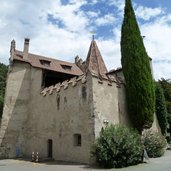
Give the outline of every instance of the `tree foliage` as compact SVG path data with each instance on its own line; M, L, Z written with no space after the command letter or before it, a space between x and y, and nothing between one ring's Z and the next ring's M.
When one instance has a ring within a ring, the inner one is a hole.
M168 115L168 122L171 126L171 80L169 79L160 78L162 79L158 80L159 83L163 89L166 102L167 111Z
M143 145L141 140L141 136L135 131L132 129L116 125L110 125L112 126L108 126L103 130L101 131L100 136L96 141L95 145L94 146L93 153L97 159L97 163L104 167L109 168L113 168L123 167L140 163L142 160L143 149Z
M1 63L0 64L0 118L2 115L3 106L4 100L5 90L6 84L7 70L8 70L6 65L5 65Z
M145 128L150 128L153 122L155 107L155 96L153 80L150 65L149 58L145 49L142 38L132 5L131 0L126 0L124 18L122 26L121 37L121 54L122 58L121 59L123 70L124 75L126 83L126 91L128 106L130 117L132 121L133 126L140 132Z
M166 100L171 102L171 80L170 79L166 79L162 78L159 80L158 81L162 87L164 91L164 93Z
M166 135L167 127L167 111L166 106L165 99L164 95L163 90L160 85L160 84L156 82L155 88L156 102L156 113L159 124L160 125L161 131L164 136Z

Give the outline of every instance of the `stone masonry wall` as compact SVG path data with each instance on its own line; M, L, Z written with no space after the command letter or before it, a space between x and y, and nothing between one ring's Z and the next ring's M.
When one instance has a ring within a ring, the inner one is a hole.
M115 83L109 84L109 82L104 80L102 83L99 82L97 78L93 78L93 98L94 108L95 126L95 137L98 137L99 135L100 130L101 132L102 127L104 127L108 124L119 124L119 120L118 101L118 91L117 84Z
M42 69L34 68L27 63L15 62L8 77L7 83L4 109L0 132L0 158L14 158L16 155L16 149L20 149L20 155L31 158L31 152L39 152L39 158L48 158L48 141L52 140L52 157L56 160L68 161L84 163L91 163L95 161L91 156L91 147L102 128L109 124L120 124L128 126L131 126L127 110L124 84L119 85L114 82L110 83L109 81L100 81L89 73L85 78L85 76L73 79L73 81L65 82L59 85L53 86L43 91L41 86L42 80ZM81 145L75 144L75 135L81 135ZM153 127L154 130L160 130L157 121L155 120Z
M22 148L25 140L23 134L24 125L28 114L28 104L29 100L30 84L30 65L21 63L19 62L15 62L15 67L11 66L10 71L10 73L8 74L6 90L5 100L3 114L1 123L0 134L0 158L12 158L16 156L16 150L19 146L21 150Z
M91 163L91 156L90 152L92 144L94 141L94 123L93 114L92 91L92 83L91 76L87 76L85 83L81 83L81 80L74 86L71 84L64 88L64 86L60 87L60 91L57 92L56 88L52 92L48 92L44 97L41 93L40 85L41 79L39 71L37 69L33 69L31 78L32 82L31 86L32 92L31 90L30 110L24 134L26 135L25 149L23 152L24 155L29 157L32 151L39 152L41 158L48 158L48 141L50 138L53 142L53 158L56 160L68 161L86 163ZM81 134L81 146L76 146L74 143L74 134Z

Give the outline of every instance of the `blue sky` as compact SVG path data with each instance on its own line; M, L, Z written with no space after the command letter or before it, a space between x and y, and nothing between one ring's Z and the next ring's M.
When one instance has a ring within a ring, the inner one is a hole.
M108 69L115 69L121 66L120 61L120 32L123 16L124 0L31 0L27 1L19 0L1 0L0 13L0 38L1 42L0 47L0 62L8 64L10 43L12 39L16 39L16 48L23 51L23 42L25 37L30 37L30 52L63 60L74 62L74 57L78 55L85 60L92 37L93 33ZM155 78L159 79L162 77L167 78L171 78L171 50L170 46L171 36L171 0L133 0L133 5L142 35L146 36L144 42L146 48L149 55L153 60L153 69Z

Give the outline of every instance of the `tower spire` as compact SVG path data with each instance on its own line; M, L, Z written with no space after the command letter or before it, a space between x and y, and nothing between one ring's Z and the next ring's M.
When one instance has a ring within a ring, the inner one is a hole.
M95 37L94 33L92 36L92 40L94 41Z
M107 69L104 62L102 57L95 40L94 41L94 36L93 34L93 39L90 46L87 57L86 62L86 72L89 71L94 75L95 75L101 79L104 78L108 78L106 77Z

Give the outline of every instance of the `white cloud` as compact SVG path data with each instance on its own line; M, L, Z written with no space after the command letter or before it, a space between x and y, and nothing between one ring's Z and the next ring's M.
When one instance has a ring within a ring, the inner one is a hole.
M105 62L106 66L107 64L108 70L115 69L121 66L120 57L120 43L114 40L110 39L111 40L105 40L105 41L103 40L98 42L98 45Z
M113 21L121 19L120 16L118 19L111 14L108 14L100 18L97 18L101 13L100 8L96 14L97 9L89 11L84 11L80 8L88 2L85 0L71 0L69 4L65 5L61 4L60 0L32 0L28 1L14 0L9 2L9 0L1 0L0 13L0 38L1 42L0 51L0 62L8 63L10 43L12 39L16 40L17 49L23 50L23 41L25 37L30 37L30 52L51 57L56 57L57 59L73 61L75 56L78 55L84 59L86 58L91 39L90 31L96 30L97 28L95 24L90 25L92 16L93 18L98 20L95 21L98 26L102 26L113 23L119 24ZM153 22L145 21L145 23L140 25L142 35L146 36L144 42L149 55L153 58L154 64L154 72L155 78L162 78L160 77L170 78L171 69L169 61L171 56L170 45L169 43L171 39L171 14L156 12L149 15L153 18ZM108 69L116 68L120 66L120 25L115 25L113 29L113 34L114 36L107 40L101 39L97 39L97 43L101 52ZM124 0L109 0L113 5L117 6L118 11L120 11L119 16L123 11ZM50 14L57 20L62 22L65 27L63 28L55 24L49 23L46 16Z
M98 0L91 0L91 5L94 5L98 3Z
M98 11L99 12L88 11L87 14L90 18L97 18L99 16L100 12Z
M106 14L106 15L100 18L97 18L95 21L96 25L98 26L102 26L106 25L111 24L113 23L114 25L114 21L117 19L111 14Z
M118 12L117 12L119 16L123 16L123 13L125 4L125 0L109 0L109 5L114 6L117 8Z
M87 50L90 43L90 37L89 33L85 34L80 34L79 37L77 33L68 32L67 30L61 29L57 29L54 25L50 25L48 26L43 28L43 29L36 38L34 38L31 42L30 47L31 49L29 50L35 53L40 53L40 54L52 57L56 57L57 59L66 60L73 62L76 55L79 55L85 59L85 55ZM36 48L39 47L39 49Z
M68 52L72 49L71 56L74 51L72 48L77 47L75 52L79 53L80 50L77 52L78 47L81 41L82 37L86 37L86 40L83 38L81 42L87 42L90 38L89 32L86 28L88 19L79 8L87 2L84 0L76 1L72 1L71 4L63 5L59 1L49 0L48 1L44 0L41 1L37 0L31 1L27 1L14 0L10 3L7 3L7 0L1 0L0 13L0 23L4 23L0 25L0 37L1 43L0 54L0 62L8 63L10 42L13 38L16 40L18 49L23 49L23 40L25 36L31 38L30 51L36 53L49 56L59 56L63 59L66 54L66 60L71 57ZM47 14L51 14L55 17L63 22L66 27L64 30L55 25L48 23L47 18ZM79 32L77 36L73 31Z
M171 14L166 14L168 15L163 15L162 17L158 18L157 22L161 25L168 23L169 25L171 22Z
M138 6L135 11L137 17L145 20L150 20L150 19L158 16L164 13L163 9L159 8L151 8L142 6Z
M170 74L171 72L171 56L170 43L169 43L171 39L171 14L167 13L166 13L165 9L163 9L160 7L155 8L145 7L139 5L134 3L134 7L135 11L137 17L142 19L146 22L143 24L139 22L142 35L146 36L144 40L144 43L146 47L146 49L149 55L153 60L153 66L154 76L156 79L160 79L162 77L167 78L171 78ZM119 12L120 10L119 16L123 17L124 1L125 0L110 0L110 4L116 6ZM119 43L120 37L120 29L117 27L113 29L114 36L115 35L116 36L115 41ZM120 58L120 52L118 49L115 54Z
M74 0L74 1L72 0L72 2L71 4L63 5L59 5L54 8L53 11L49 11L50 14L56 19L61 21L66 27L69 31L76 31L81 32L88 24L88 19L85 15L83 11L79 10L81 9L79 8L87 3L85 0L80 0L78 1Z
M170 79L171 77L170 76L171 70L170 72L171 63L169 62L164 63L158 62L160 63L153 63L154 77L155 75L156 80L163 78L165 78L166 80L166 78Z
M170 43L169 43L171 39L171 25L163 20L163 17L156 19L155 22L151 23L147 23L141 26L142 35L145 35L146 37L144 40L148 54L149 54L149 56L153 58L154 64L153 69L154 67L154 77L158 79L162 77L166 77L168 78L170 77L171 67L169 67L170 64L166 61L170 61L171 57ZM164 17L167 18L167 16ZM162 19L162 23L161 21Z

